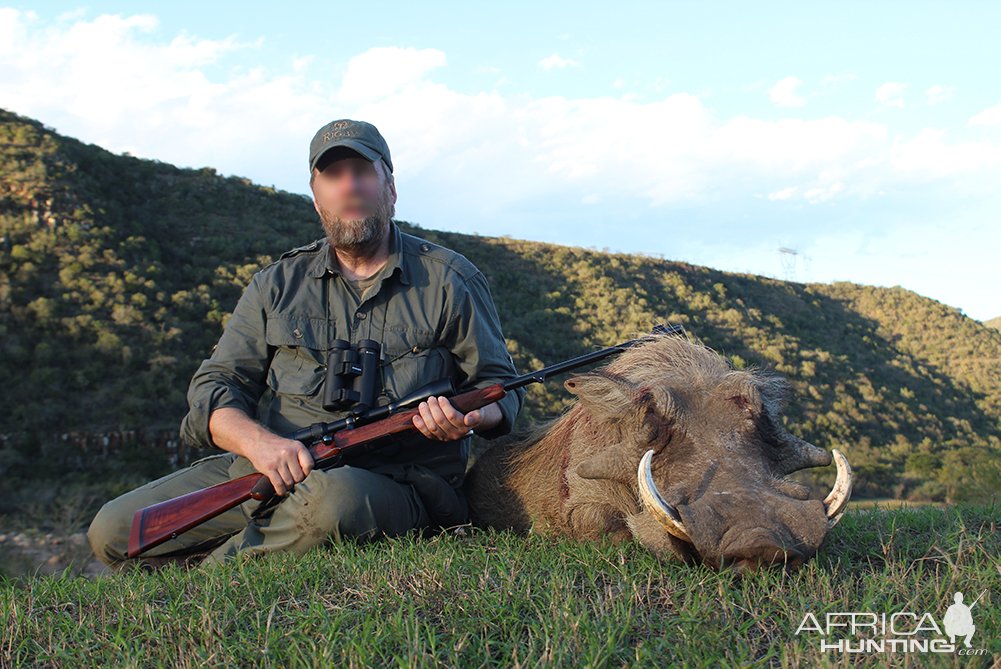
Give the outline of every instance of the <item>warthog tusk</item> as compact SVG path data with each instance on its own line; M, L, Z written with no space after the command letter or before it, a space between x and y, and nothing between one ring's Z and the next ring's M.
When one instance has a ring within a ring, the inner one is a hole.
M837 469L836 481L831 491L823 501L827 512L829 527L834 527L840 519L846 509L852 492L853 482L852 470L845 456L838 449L833 449L832 453Z
M640 499L644 507L664 528L671 535L686 542L692 543L676 510L662 498L653 479L651 468L651 461L654 451L649 449L639 463L637 474L638 478Z

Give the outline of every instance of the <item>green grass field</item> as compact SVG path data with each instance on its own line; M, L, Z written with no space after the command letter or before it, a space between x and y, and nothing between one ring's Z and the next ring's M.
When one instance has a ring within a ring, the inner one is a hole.
M296 556L284 555L189 571L174 566L151 575L137 571L89 580L69 575L4 579L0 588L0 661L6 666L463 666L648 666L655 667L781 666L997 666L1001 659L1001 560L1001 504L888 510L880 508L850 511L828 538L819 557L794 574L773 571L743 576L658 561L638 545L595 545L477 531L426 538L407 537L364 545L349 543ZM971 612L978 629L972 643L983 655L965 657L916 653L822 654L817 633L794 634L806 613L848 612L929 612L939 625L956 589L965 592L968 602L987 591Z

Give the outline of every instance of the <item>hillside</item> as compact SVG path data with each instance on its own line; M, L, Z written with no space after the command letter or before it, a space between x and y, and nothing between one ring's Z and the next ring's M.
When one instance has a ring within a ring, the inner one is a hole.
M211 169L192 170L111 153L56 134L35 121L0 111L0 372L4 376L0 397L6 409L0 421L0 472L21 476L38 472L37 454L55 467L73 452L77 463L91 458L92 451L80 454L81 434L122 435L144 427L137 440L170 439L185 411L184 393L190 376L215 343L225 319L252 273L285 250L322 236L308 199L217 174ZM844 447L859 474L858 494L941 500L984 497L1001 489L1001 332L962 315L959 311L901 288L884 289L847 283L801 284L721 271L665 260L515 240L445 233L405 225L415 233L458 250L479 266L489 279L518 368L529 369L630 337L661 321L679 323L739 365L767 366L789 377L796 391L787 416L791 431L820 445ZM569 399L557 382L531 391L527 418L557 413ZM169 464L148 452L139 459L145 471L166 471Z
M1001 316L988 320L983 322L986 327L1001 330Z

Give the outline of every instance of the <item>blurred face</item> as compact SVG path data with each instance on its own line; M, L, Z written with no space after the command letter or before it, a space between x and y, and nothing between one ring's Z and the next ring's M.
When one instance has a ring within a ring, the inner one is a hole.
M323 169L315 169L311 186L314 198L314 206L320 217L328 240L333 247L356 251L377 246L388 231L389 222L395 213L396 192L394 182L388 176L382 161L370 162L360 157L349 157L318 165Z

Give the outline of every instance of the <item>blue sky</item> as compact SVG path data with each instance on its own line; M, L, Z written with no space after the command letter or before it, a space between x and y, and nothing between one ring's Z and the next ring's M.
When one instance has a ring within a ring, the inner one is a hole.
M983 319L1001 315L999 252L1001 248L1001 98L1000 3L755 3L618 3L326 3L323 8L256 2L90 3L34 2L0 8L0 106L37 118L60 132L122 152L192 167L208 166L291 191L307 194L306 147L315 128L336 117L362 118L378 124L393 150L400 199L396 215L427 227L643 253L736 271L822 282L838 280L904 286ZM791 266L782 266L781 246L799 251Z

